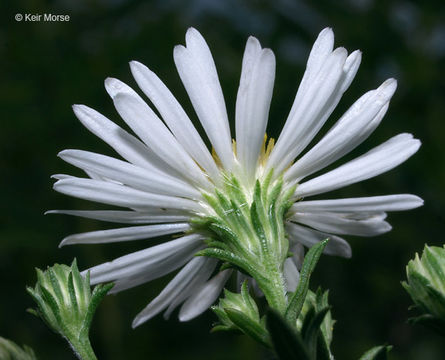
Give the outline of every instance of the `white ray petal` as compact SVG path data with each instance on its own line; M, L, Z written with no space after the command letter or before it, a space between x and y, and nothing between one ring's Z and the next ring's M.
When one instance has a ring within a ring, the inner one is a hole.
M286 282L287 287L287 291L292 292L294 292L298 284L299 280L299 272L296 266L296 265L291 258L287 258L284 263L283 271Z
M303 95L300 102L296 99L280 135L267 163L266 171L273 169L278 176L309 143L325 122L340 98L338 87L340 86L344 73L343 68L348 54L344 48L338 48L329 55L316 76L311 82Z
M56 191L71 196L80 198L86 200L98 202L111 205L126 207L134 209L140 209L161 208L185 210L196 211L200 211L201 207L198 203L192 200L181 198L149 193L138 190L125 186L97 180L78 178L61 179L55 183L53 187Z
M50 176L51 179L59 180L68 179L72 179L77 178L71 175L63 174L55 174Z
M293 223L287 222L285 226L287 231L289 235L289 240L291 244L297 242L298 242L310 248L317 243L327 238L331 238L323 252L329 255L343 256L342 257L350 258L352 253L350 246L344 239L338 236L322 232L304 227Z
M187 290L187 288L193 281L198 274L204 269L205 269L208 263L214 259L204 258L206 257L195 257L185 266L181 270L168 284L159 295L144 308L135 318L132 325L135 328L151 318L169 306L172 301L182 293Z
M190 251L195 251L202 243L203 237L198 234L190 234L174 240L139 251L120 257L112 261L95 266L82 272L83 275L90 270L91 282L92 285L99 283L118 280L145 273L149 273L161 267L171 257L180 256L178 257L189 256Z
M182 306L179 313L179 321L188 321L198 316L205 311L216 301L232 272L231 270L224 270L205 283L199 290L194 292L185 302Z
M214 62L208 46L203 38L196 29L191 28L187 31L186 38L186 47L179 45L174 48L174 59L178 72L200 121L214 149L226 170L231 170L233 162L232 142L225 103Z
M258 158L263 141L266 129L275 76L275 58L273 52L269 49L261 49L261 45L256 38L250 37L247 42L244 54L241 77L236 103L236 149L237 157L244 172L251 183L254 181L255 172L257 167Z
M334 42L334 34L331 28L324 28L319 34L315 42L314 43L307 61L306 69L298 89L295 101L299 102L310 84L318 73L326 60L333 50Z
M296 213L290 217L291 220L311 227L320 231L336 234L364 236L376 236L387 232L391 230L391 226L384 220L386 217L386 213L379 213L370 215L363 219L357 219L354 215L338 213Z
M126 160L136 165L144 167L150 170L172 174L172 169L154 154L149 148L136 138L101 114L93 109L83 105L73 105L73 110L76 116L87 129L109 145L120 155Z
M298 186L294 196L299 197L303 197L322 193L333 190L361 181L368 179L390 170L405 161L418 150L421 144L419 140L413 138L411 134L399 134L361 156L327 173L310 180Z
M190 225L187 223L176 223L172 224L161 224L141 226L136 226L107 230L102 230L90 232L74 234L64 238L58 247L75 244L91 244L108 243L130 241L152 238L154 237L177 233L186 231L190 229Z
M303 201L298 202L293 205L290 210L292 212L369 212L394 211L402 211L416 208L423 205L423 200L417 196L408 194L399 194L393 195L368 197L352 198L325 200Z
M185 290L170 303L167 309L163 315L164 319L168 319L173 311L182 303L188 298L197 292L204 286L211 275L215 269L218 262L218 259L209 259L205 266L194 278L189 284Z
M196 252L204 248L204 244L199 246L182 252L178 252L162 259L162 262L160 262L151 266L147 270L143 269L140 272L128 277L121 278L114 281L115 286L110 291L110 293L117 293L140 285L168 274L182 267L187 263L195 256Z
M155 106L161 115L163 119L178 141L190 155L210 176L216 182L219 178L219 171L207 147L182 107L170 91L154 72L150 70L144 65L136 61L132 61L130 65L132 73L141 89Z
M109 179L114 180L139 190L173 196L185 197L198 200L203 198L198 190L186 182L170 176L166 174L153 173L146 169L114 158L91 152L79 150L64 150L58 154L63 160L82 169L93 171L100 176Z
M351 151L365 140L376 128L385 114L388 107L388 103L395 91L397 83L394 79L389 79L380 86L377 90L371 91L361 97L339 120L322 139L287 171L286 170L285 179L299 181L303 178L329 165Z
M44 213L47 214L62 214L75 216L97 220L116 223L138 224L161 223L186 222L190 220L191 215L186 215L186 212L169 209L155 208L153 210L135 211L105 210L51 210Z
M149 147L156 155L176 170L185 178L204 188L209 188L210 184L208 180L197 165L158 117L137 93L124 83L116 79L110 78L105 80L105 86L107 91L112 98L117 111L123 119L132 129Z

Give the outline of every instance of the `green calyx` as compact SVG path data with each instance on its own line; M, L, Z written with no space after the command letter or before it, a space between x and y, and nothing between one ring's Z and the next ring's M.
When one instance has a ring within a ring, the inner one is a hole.
M105 295L113 286L113 284L103 284L96 286L91 293L90 284L89 273L84 277L81 276L77 267L76 260L74 260L71 266L56 264L45 271L36 269L38 279L34 288L28 287L27 290L37 304L37 309L29 309L29 312L39 317L54 331L59 334L67 340L75 351L77 356L81 359L96 359L91 347L88 336L89 330L94 313L98 305Z
M414 323L420 323L433 329L439 333L445 336L445 246L441 248L433 246L429 248L426 244L421 257L417 253L414 259L409 262L406 268L407 276L407 282L402 282L402 284L422 314L421 316L409 319Z
M283 264L288 255L289 244L284 227L284 217L291 204L290 199L296 187L284 190L282 178L272 182L272 172L270 172L261 183L258 179L253 189L245 189L234 176L227 176L221 189L216 190L214 194L204 194L205 199L212 209L213 215L195 221L195 226L208 232L210 237L207 248L199 252L198 255L217 258L224 262L226 267L234 267L254 278L265 295L270 306L283 313L286 307L286 294L283 273Z

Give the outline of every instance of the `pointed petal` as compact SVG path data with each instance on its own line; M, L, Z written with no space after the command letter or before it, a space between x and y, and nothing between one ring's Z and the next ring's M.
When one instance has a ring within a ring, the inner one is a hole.
M408 194L400 194L396 195L392 195L368 197L352 198L326 200L302 201L295 203L290 210L292 212L355 212L370 212L393 211L400 211L413 209L423 205L423 200L417 196Z
M163 119L178 141L196 162L209 174L212 179L217 180L219 177L219 171L207 147L182 107L170 91L154 72L150 71L145 65L133 60L130 64L132 73L141 89L155 106L161 115Z
M331 238L324 250L324 254L341 256L347 258L351 258L351 249L349 244L345 240L340 237L330 234L311 229L292 223L288 222L286 225L286 229L289 235L290 243L298 242L310 248L317 243L327 238Z
M275 58L273 52L268 49L262 49L257 39L250 37L247 42L244 54L241 77L236 104L236 141L237 157L243 170L252 183L253 182L257 165L259 153L263 142L266 129L273 89L275 74Z
M207 179L197 165L162 122L138 94L125 84L117 79L108 78L105 82L106 90L112 98L116 109L124 120L132 129L150 148L156 155L180 173L185 178L202 187L206 188L210 185Z
M362 236L376 236L387 232L391 230L391 226L385 221L386 215L385 213L379 213L370 215L363 219L354 218L348 214L336 213L306 213L296 213L290 217L291 220L311 227L324 232L336 234L344 234Z
M129 241L152 238L154 237L177 233L186 231L190 229L190 225L187 223L175 223L173 224L162 224L141 226L137 226L122 228L107 230L102 230L71 235L63 239L59 246L60 247L67 245L78 244L91 244L108 243Z
M141 167L114 158L91 152L79 150L64 150L58 154L63 160L82 169L93 171L100 176L110 179L129 186L136 189L155 193L173 196L186 197L193 199L201 199L201 194L196 188L185 182L165 174L155 173Z
M136 327L153 317L166 308L182 293L187 290L188 286L192 283L195 278L206 266L212 259L201 257L195 257L174 277L158 296L145 307L134 319L132 326Z
M171 169L167 168L165 163L156 156L147 146L111 121L104 116L93 109L83 105L73 105L73 110L76 116L87 129L108 144L120 155L129 162L154 171L171 173Z
M144 273L148 274L162 266L170 258L178 255L180 258L189 256L190 252L195 252L202 243L203 237L197 234L190 234L174 240L139 251L120 257L112 261L95 266L83 272L83 274L90 270L91 284L94 285L99 283L113 281L126 278Z
M307 89L310 85L333 50L334 44L334 34L331 28L326 28L321 31L313 45L310 54L308 58L306 69L301 82L298 89L295 101L299 102Z
M365 140L376 128L385 114L388 107L388 103L395 91L397 82L393 79L389 79L376 90L369 92L361 97L340 119L323 138L318 144L317 144L292 166L285 174L285 179L299 181L303 178L329 165L351 151Z
M179 321L188 321L198 316L205 311L216 301L232 272L231 270L224 270L205 283L200 289L192 294L182 306L179 313Z
M161 223L186 222L190 221L190 216L182 211L167 209L156 208L151 211L147 210L142 212L136 211L103 210L51 210L44 213L46 214L62 214L82 217L97 220L116 223L138 224Z
M183 210L200 211L200 206L197 202L187 199L149 193L134 189L125 186L97 180L78 178L70 178L57 181L53 186L55 190L61 193L86 200L112 205L137 209L163 208Z
M344 67L347 56L347 51L343 48L338 48L330 54L315 77L301 96L301 101L298 93L286 122L268 161L266 172L273 168L277 176L300 154L321 128L337 104L340 99L342 92L339 91L344 75Z
M195 257L196 252L204 248L204 245L200 245L199 247L188 249L185 251L177 252L167 257L163 258L161 262L154 264L147 270L144 269L139 272L131 276L118 279L114 281L115 285L110 291L110 293L116 293L139 286L148 282L166 275L182 267Z
M197 274L187 287L188 288L184 291L171 302L163 315L164 319L168 319L173 311L182 303L188 298L199 291L206 283L215 269L218 262L218 260L214 259L210 259L206 264L204 268Z
M399 134L363 155L327 173L310 180L298 186L294 196L303 197L318 194L334 190L361 181L374 177L392 169L406 160L418 150L421 144L419 140L413 138L411 134Z
M226 170L231 170L233 162L232 142L225 103L214 62L208 46L202 36L197 30L191 28L187 31L186 38L186 43L187 47L181 46L176 46L174 50L174 59L179 74L200 121L214 149Z

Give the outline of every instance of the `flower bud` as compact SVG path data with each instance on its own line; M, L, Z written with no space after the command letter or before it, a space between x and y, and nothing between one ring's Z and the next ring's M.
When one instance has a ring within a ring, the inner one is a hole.
M4 338L0 337L0 359L5 360L37 360L34 351L29 347L25 345L22 348L13 342Z
M102 299L114 284L103 284L96 286L91 293L90 284L89 273L84 277L81 276L77 267L76 260L74 260L71 266L56 264L45 271L36 269L38 279L34 288L28 287L27 291L33 298L37 304L37 309L30 309L29 311L40 318L54 331L67 339L78 356L83 359L88 358L94 358L91 351L89 344L88 334L93 315L98 305ZM84 351L87 355L81 356Z
M414 259L409 262L406 268L407 276L407 282L402 282L402 284L409 294L423 315L410 320L416 323L419 322L440 332L445 334L445 246L442 248L433 246L429 247L425 245L421 258L417 253Z

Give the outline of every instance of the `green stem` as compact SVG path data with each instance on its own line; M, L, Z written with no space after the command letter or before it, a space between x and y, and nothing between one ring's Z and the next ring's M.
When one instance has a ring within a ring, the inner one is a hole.
M77 357L81 360L97 360L88 337L85 338L87 339L68 339L70 345L74 351Z
M259 286L265 296L269 306L277 311L284 316L287 306L287 301L285 284L283 272L278 268L278 264L268 261L266 265L266 269L263 271L264 279L256 279Z

